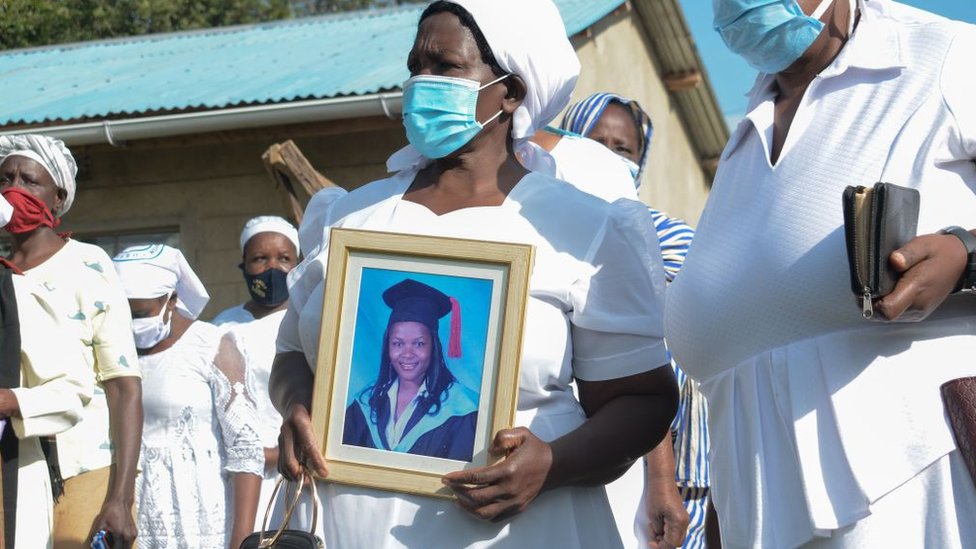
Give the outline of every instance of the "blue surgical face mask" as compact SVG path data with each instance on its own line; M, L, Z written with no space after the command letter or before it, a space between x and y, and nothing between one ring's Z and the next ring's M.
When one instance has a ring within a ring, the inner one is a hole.
M714 27L732 52L742 57L751 66L758 71L769 74L778 73L793 64L809 49L825 26L819 19L834 0L823 0L811 16L805 15L795 0L713 0L714 16Z
M420 75L408 79L403 86L403 120L408 140L424 157L435 159L446 157L469 142L489 123L502 114L502 110L481 124L476 119L478 92L510 76L506 75L482 86L479 82L461 78L427 75Z

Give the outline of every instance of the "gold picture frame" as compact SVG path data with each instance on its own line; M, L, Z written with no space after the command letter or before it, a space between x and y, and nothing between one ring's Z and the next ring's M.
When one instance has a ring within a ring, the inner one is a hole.
M326 481L436 497L453 497L440 480L444 473L491 464L487 450L497 430L511 427L516 409L524 317L534 249L529 245L333 228L330 233L319 350L313 393L312 424L330 470ZM438 351L431 346L423 375L436 363L449 371L453 381L434 398L428 390L418 395L429 398L426 409L406 408L399 414L403 421L390 421L400 381L409 377L391 364L392 345L387 338L394 324L386 291L409 277L452 297L451 321L464 314L464 323L450 326L451 344L444 345L445 319L435 320ZM457 338L459 358L446 359L449 345L452 353ZM467 354L460 353L461 341ZM384 391L385 384L397 384Z

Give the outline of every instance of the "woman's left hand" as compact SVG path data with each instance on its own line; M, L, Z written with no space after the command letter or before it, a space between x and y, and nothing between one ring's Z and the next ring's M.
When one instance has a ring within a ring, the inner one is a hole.
M964 271L967 259L966 249L957 237L952 235L931 234L917 237L901 248L892 253L889 259L890 265L902 274L894 290L878 302L876 306L888 320L919 321L924 319L935 310L956 287Z
M508 519L524 511L543 489L552 463L552 451L549 445L523 427L498 431L488 452L492 457L505 456L504 460L490 466L449 473L442 480L454 493L461 508L478 518L495 522Z

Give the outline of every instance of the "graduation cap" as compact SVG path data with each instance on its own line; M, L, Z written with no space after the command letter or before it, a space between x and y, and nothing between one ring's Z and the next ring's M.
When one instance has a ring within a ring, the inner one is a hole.
M451 313L451 320L448 353L449 358L457 358L461 357L460 333L461 329L460 306L457 300L426 284L407 278L383 291L383 301L391 308L389 324L397 322L419 322L429 327L436 338L437 336L439 319Z

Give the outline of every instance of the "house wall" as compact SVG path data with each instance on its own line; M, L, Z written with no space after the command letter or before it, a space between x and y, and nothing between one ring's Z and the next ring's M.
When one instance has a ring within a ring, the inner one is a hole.
M142 142L121 148L102 146L75 150L84 167L80 177L76 201L64 220L63 227L83 237L94 234L122 233L152 229L174 229L180 232L180 247L210 293L211 300L201 317L208 320L225 308L249 299L238 266L241 261L239 237L244 222L257 215L289 215L284 193L276 189L261 160L261 155L271 144L289 138L285 129L279 135L191 139L174 142ZM369 130L293 138L317 170L350 189L383 176L386 157L406 142L398 123L390 122ZM336 132L336 127L322 131Z
M649 158L644 172L640 189L641 200L674 216L682 218L694 226L697 222L707 196L710 182L699 161L699 157L686 130L676 103L665 87L636 11L619 10L594 24L588 31L572 38L583 67L572 101L576 102L596 92L613 92L636 100L651 117L654 127Z
M277 189L262 165L261 154L273 143L293 138L315 168L340 185L350 189L384 176L386 157L406 143L400 121L379 118L340 121L313 125L260 129L135 142L117 148L106 145L74 148L82 166L77 200L65 219L65 228L83 236L159 229L178 231L182 250L211 293L211 301L201 317L208 320L221 310L249 299L238 266L241 260L238 238L244 222L255 215L289 215L284 193ZM673 101L664 87L635 13L622 11L599 21L589 32L573 38L583 66L574 101L597 91L614 91L637 99L653 118L655 129L650 158L640 193L644 201L695 224L707 192L706 177Z

